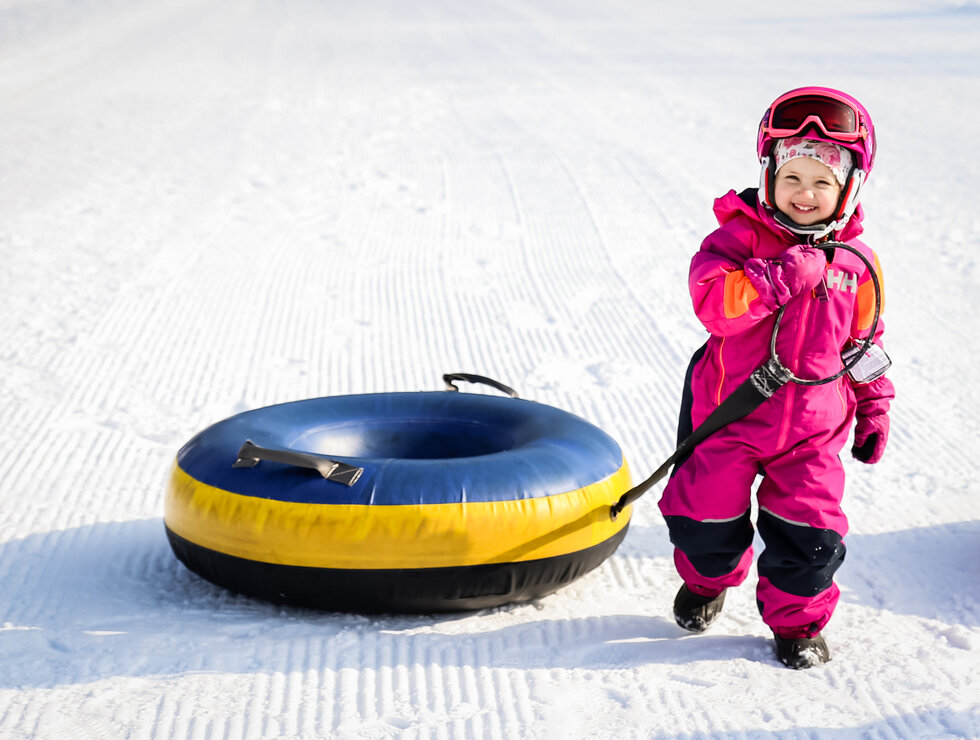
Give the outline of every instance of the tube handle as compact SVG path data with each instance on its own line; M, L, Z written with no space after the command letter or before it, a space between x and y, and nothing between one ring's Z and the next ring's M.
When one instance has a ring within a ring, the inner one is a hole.
M240 448L237 458L231 467L238 468L248 468L255 467L262 460L317 470L324 479L342 484L349 487L354 485L365 469L330 459L320 455L284 449L273 449L259 447L247 439Z
M445 390L455 392L460 390L452 381L464 381L474 383L478 383L487 385L508 395L512 398L519 398L517 392L508 386L500 382L485 376L463 373L448 373L443 375L443 379L447 386Z

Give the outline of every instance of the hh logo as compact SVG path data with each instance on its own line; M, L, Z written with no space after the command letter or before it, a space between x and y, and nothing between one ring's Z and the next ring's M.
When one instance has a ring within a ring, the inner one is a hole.
M826 284L829 289L837 289L843 291L849 291L857 294L858 284L857 276L842 271L838 271L828 268L826 275Z

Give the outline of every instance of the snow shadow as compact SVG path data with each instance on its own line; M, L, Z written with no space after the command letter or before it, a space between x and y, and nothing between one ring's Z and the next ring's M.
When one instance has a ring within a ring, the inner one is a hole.
M980 521L973 520L914 528L879 534L849 534L846 540L848 551L846 561L838 576L846 600L863 605L896 613L913 615L971 627L980 626Z
M514 606L472 614L367 617L277 606L231 593L194 575L175 559L165 538L162 519L93 524L68 530L36 534L0 545L0 687L44 687L93 681L119 676L177 675L194 670L232 673L430 665L536 668L603 669L742 659L777 666L769 640L757 636L687 635L667 618L621 614L555 619L536 619L535 605ZM935 618L977 620L969 604L958 605L957 594L976 585L976 565L971 560L980 530L974 522L850 538L859 557L851 564L850 598L882 608Z
M171 675L194 671L243 672L290 671L295 669L428 665L568 668L641 666L651 663L680 664L700 660L727 660L740 656L763 661L771 659L771 648L760 637L703 636L691 641L672 621L658 617L614 615L583 618L535 620L535 604L449 615L365 616L278 606L226 591L196 576L175 559L165 538L162 519L95 524L34 535L0 545L0 687L45 687L94 681L119 676Z

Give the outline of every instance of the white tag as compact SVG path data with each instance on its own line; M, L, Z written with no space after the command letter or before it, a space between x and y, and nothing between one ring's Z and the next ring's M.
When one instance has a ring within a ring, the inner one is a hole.
M869 383L883 375L891 365L891 361L883 349L875 344L871 344L868 350L853 367L849 370L849 374L856 383ZM845 366L855 354L860 352L863 345L856 345L846 349L841 356Z

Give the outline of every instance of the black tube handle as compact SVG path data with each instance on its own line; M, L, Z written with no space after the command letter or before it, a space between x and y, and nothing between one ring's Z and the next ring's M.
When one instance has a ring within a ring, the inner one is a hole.
M460 390L453 383L453 381L463 381L467 382L485 384L508 395L512 398L519 398L517 392L508 386L500 382L485 376L463 373L448 373L443 375L443 379L446 384L446 390L455 392Z
M326 480L343 484L349 487L355 484L363 472L363 468L356 467L315 454L285 449L270 449L257 446L247 439L240 448L237 459L231 467L240 468L253 468L262 460L317 470Z

